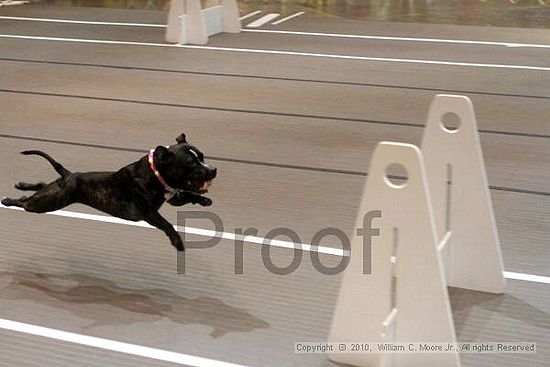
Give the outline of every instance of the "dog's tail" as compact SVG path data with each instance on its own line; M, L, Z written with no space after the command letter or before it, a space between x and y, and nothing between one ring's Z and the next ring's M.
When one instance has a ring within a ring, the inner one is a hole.
M41 151L37 150L29 150L27 151L22 151L21 154L26 155L38 155L44 158L52 165L56 172L62 176L64 178L72 173L62 166L59 162L55 161L52 157L45 153Z

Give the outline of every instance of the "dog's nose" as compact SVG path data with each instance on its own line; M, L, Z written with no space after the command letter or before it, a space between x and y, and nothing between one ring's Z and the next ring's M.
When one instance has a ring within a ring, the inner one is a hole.
M218 174L218 169L215 167L210 166L210 169L208 171L208 179L211 180L215 179L217 174Z

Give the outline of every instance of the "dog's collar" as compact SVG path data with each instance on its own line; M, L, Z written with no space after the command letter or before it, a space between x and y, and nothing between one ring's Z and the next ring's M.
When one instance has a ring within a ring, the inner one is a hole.
M151 170L163 187L165 191L165 196L166 200L168 200L174 196L178 191L178 190L173 188L169 185L166 182L160 173L157 169L154 162L154 156L155 148L154 148L149 151L148 158L149 166Z

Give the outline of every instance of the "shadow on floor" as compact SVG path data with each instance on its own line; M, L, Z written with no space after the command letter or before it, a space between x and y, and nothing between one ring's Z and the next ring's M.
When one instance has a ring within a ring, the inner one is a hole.
M105 325L128 324L139 322L148 322L166 318L178 324L200 324L212 327L211 337L217 338L231 332L244 332L271 327L268 323L239 308L233 307L216 298L210 297L185 298L167 290L159 289L134 289L121 287L109 280L80 274L60 275L21 271L23 272L0 272L1 284L7 284L0 292L0 298L9 299L27 299L68 311L84 319L93 321L85 329Z
M515 320L539 328L550 329L550 314L510 294L494 294L457 288L449 287L449 294L457 333L460 334L463 328L469 321L469 317L475 309L486 312L488 314ZM490 320L476 320L476 322L487 322Z

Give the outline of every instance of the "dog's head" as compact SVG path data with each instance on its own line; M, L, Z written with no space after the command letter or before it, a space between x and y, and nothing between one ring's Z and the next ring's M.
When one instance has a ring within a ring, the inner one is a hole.
M171 187L183 190L195 192L201 194L207 192L210 186L212 181L217 175L217 169L214 167L205 163L203 153L198 149L187 142L185 134L182 134L176 138L177 143L168 147L160 146L156 147L154 154L156 167L162 175L164 179Z

